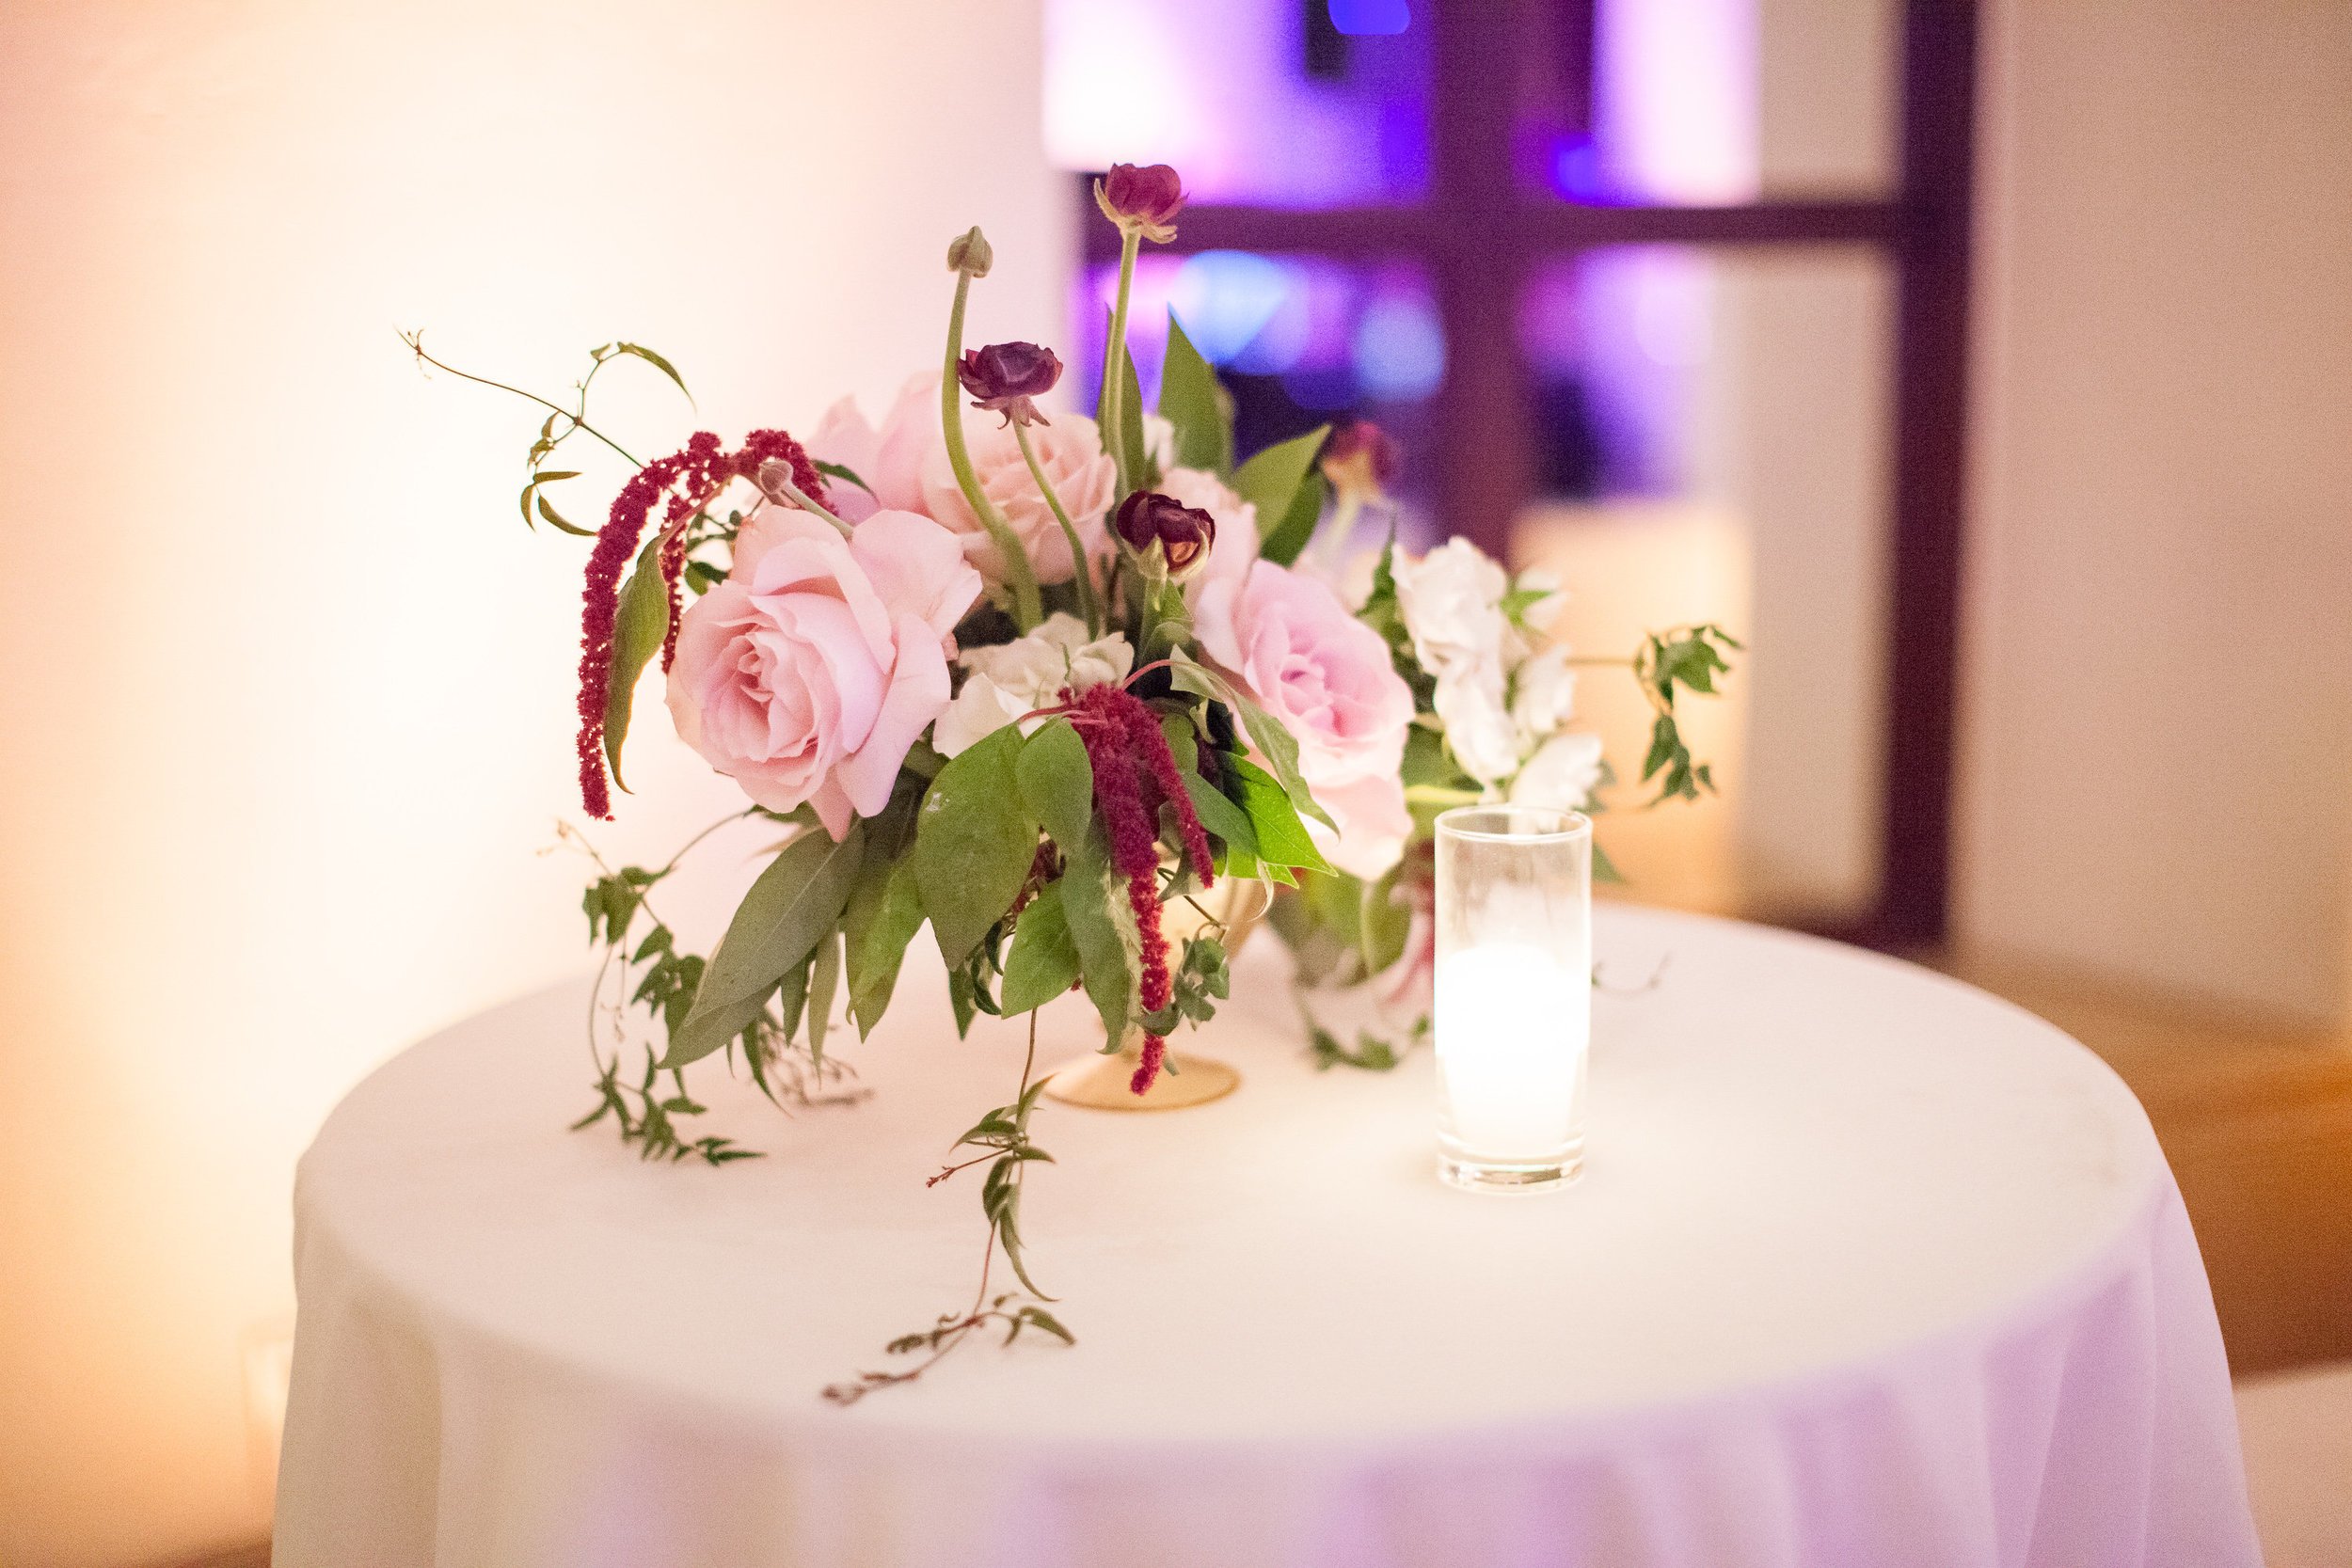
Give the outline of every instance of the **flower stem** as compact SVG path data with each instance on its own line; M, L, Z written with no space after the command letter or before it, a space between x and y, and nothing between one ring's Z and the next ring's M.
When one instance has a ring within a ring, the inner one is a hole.
M965 445L958 372L971 273L959 269L950 317L941 390L943 432L951 467L964 497L1004 557L1017 629L1025 635L1042 620L1041 604L1033 568L1022 541L979 485Z
M1127 328L1133 277L1142 238L1136 228L1122 228L1121 248L1115 306L1105 345L1103 399L1103 437L1114 459L1117 475L1115 499L1122 499L1134 489L1137 477L1128 472L1126 450L1122 433L1124 383L1128 359Z
M852 526L798 488L789 479L778 472L756 477L754 483L773 499L789 503L808 512L831 524L847 538L855 532ZM782 466L772 463L765 467L774 470Z
M1020 451L1035 481L1065 535L1072 556L1080 611L1088 625L1090 639L1104 636L1104 619L1092 580L1091 566L1078 531L1034 451L1025 425L1016 419L1012 426Z

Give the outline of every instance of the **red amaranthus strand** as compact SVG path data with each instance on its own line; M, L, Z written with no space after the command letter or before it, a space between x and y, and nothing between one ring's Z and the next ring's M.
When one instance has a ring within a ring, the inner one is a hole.
M1104 683L1069 701L1073 725L1088 750L1097 808L1110 839L1112 865L1125 879L1139 936L1140 962L1138 1003L1145 1013L1166 1009L1173 996L1168 946L1163 931L1157 884L1159 816L1163 806L1172 810L1186 849L1206 883L1213 879L1206 835L1192 806L1153 710L1121 687ZM1166 1055L1163 1037L1146 1034L1141 1064L1130 1084L1135 1094L1143 1094L1156 1078Z
M604 717L611 685L620 583L656 504L667 497L660 569L670 595L670 618L664 640L663 665L666 670L674 650L678 615L677 578L684 565L683 525L736 478L750 476L771 456L790 461L798 486L810 497L823 497L822 479L800 444L785 432L765 430L752 433L740 450L727 453L715 435L698 431L683 449L642 467L615 498L588 560L583 589L582 650L579 672L577 750L583 808L595 818L611 818L611 798L604 755Z
M1165 1037L1146 1034L1141 1051L1141 1061L1130 1080L1131 1092L1138 1096L1147 1093L1163 1069L1166 1053Z

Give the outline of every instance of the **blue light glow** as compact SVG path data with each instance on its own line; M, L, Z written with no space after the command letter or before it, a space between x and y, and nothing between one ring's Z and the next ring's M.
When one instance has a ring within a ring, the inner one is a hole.
M1413 402L1433 395L1443 379L1446 353L1442 327L1429 300L1415 293L1388 293L1371 300L1356 325L1350 344L1357 376L1368 395L1382 402Z
M1408 0L1328 0L1327 12L1334 28L1345 36L1383 36L1402 34L1407 30L1410 18Z
M1169 302L1199 351L1214 364L1228 364L1245 353L1285 308L1303 305L1304 286L1296 269L1265 257L1246 252L1212 250L1186 259L1169 290ZM1296 356L1295 345L1286 359L1273 344L1275 363L1249 366L1258 370L1283 370Z

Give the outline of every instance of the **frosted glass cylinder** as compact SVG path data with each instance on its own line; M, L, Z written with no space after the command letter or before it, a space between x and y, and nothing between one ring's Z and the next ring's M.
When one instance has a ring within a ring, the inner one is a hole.
M1451 1184L1477 1191L1533 1192L1561 1187L1575 1179L1583 1160L1585 1088L1591 1010L1591 823L1581 814L1542 807L1500 805L1459 807L1438 816L1436 829L1436 971L1434 1018L1438 1104L1438 1176Z

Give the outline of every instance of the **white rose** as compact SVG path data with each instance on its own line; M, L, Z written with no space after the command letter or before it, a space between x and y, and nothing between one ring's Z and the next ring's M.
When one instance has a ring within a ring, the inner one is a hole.
M1512 709L1522 747L1533 748L1553 735L1573 715L1576 676L1568 662L1569 652L1565 646L1554 645L1536 652L1518 668Z
M1580 811L1588 805L1600 779L1603 745L1598 735L1588 731L1558 734L1538 749L1510 786L1509 799L1513 803L1547 806Z
M1518 769L1522 753L1518 728L1502 701L1500 681L1439 678L1432 703L1444 727L1447 743L1463 770L1484 784L1496 785L1508 779Z
M1123 636L1115 632L1089 641L1085 624L1073 615L1057 611L1029 635L1007 643L968 649L957 661L968 673L962 688L934 725L932 744L944 756L953 757L996 730L1038 709L1056 705L1063 689L1078 693L1093 686L1124 679L1133 666L1133 650ZM1043 721L1034 719L1023 724L1024 733L1032 733Z
M1466 539L1454 538L1413 562L1399 556L1394 568L1401 611L1421 667L1439 681L1473 682L1500 692L1506 667L1506 652L1517 642L1501 604L1509 583L1502 568Z

